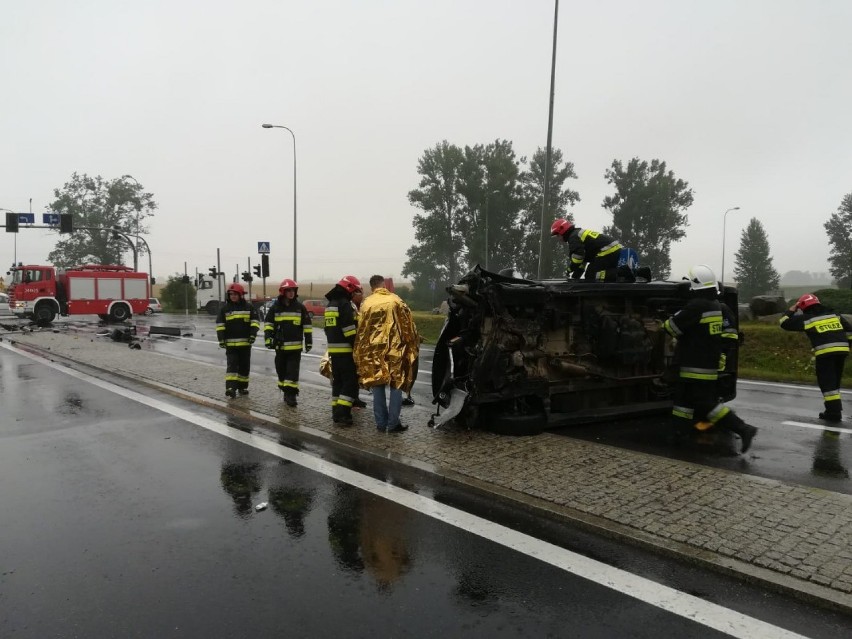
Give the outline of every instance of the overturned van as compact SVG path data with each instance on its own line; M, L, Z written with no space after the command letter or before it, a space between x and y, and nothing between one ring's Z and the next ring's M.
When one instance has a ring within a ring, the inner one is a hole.
M658 281L627 283L601 283L578 280L529 281L492 273L477 267L449 290L449 312L435 349L432 380L434 399L439 408L432 425L440 425L452 420L469 427L478 426L504 434L530 434L575 423L670 411L676 370L673 362L674 344L662 327L662 321L683 307L689 298L689 282ZM718 385L720 398L728 402L736 393L738 339L726 341ZM726 286L720 299L732 309L737 309L737 290Z

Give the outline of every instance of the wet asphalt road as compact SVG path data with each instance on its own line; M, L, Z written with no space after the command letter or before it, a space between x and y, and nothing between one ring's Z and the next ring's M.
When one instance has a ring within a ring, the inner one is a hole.
M57 370L0 347L0 393L4 399L0 427L0 499L4 514L0 535L0 635L22 637L181 636L185 637L324 636L464 636L711 637L720 633L587 580L406 507L270 452L278 447L275 433L254 431L258 445L234 439ZM381 480L503 522L616 564L652 573L659 581L814 636L837 636L844 620L716 576L655 558L487 504L374 467L368 471ZM245 438L251 436L251 426L194 405L185 405L186 412ZM164 405L179 406L183 403L149 392ZM311 455L346 462L323 450L310 450ZM261 500L270 504L264 512L253 509Z

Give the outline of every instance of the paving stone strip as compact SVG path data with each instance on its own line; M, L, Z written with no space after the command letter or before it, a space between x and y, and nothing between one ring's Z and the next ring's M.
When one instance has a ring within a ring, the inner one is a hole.
M476 488L574 522L669 552L852 612L852 496L755 477L549 434L518 438L499 436L487 432L428 428L430 408L417 405L403 410L403 422L411 429L397 436L376 432L370 408L356 412L354 428L338 428L331 423L330 390L302 386L297 409L285 407L273 376L252 374L249 397L232 400L230 405L264 415L281 427L316 429L354 448L398 459ZM224 402L224 354L220 368L146 350L133 350L104 336L38 331L18 336L9 341L118 374Z

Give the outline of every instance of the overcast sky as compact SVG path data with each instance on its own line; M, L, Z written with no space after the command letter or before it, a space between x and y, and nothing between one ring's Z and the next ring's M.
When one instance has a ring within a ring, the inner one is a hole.
M298 170L298 277L302 283L377 272L399 278L414 232L407 192L417 186L416 164L423 151L444 139L461 146L508 138L520 157L545 145L554 5L553 0L254 0L77 0L0 1L0 207L42 213L74 171L111 179L131 173L160 204L150 225L154 275L208 269L220 248L226 273L258 261L257 241L271 241L272 278L292 276L293 146L287 131L261 129L262 122L286 125L296 133ZM765 225L776 270L828 271L824 223L852 188L852 3L847 0L668 0L573 2L560 2L553 142L575 166L579 178L570 185L582 195L573 213L579 226L599 229L612 220L600 203L612 192L602 176L613 159L660 158L696 191L685 239L673 247L673 276L699 261L721 270L723 211L742 207L728 215L725 272L730 280L742 230L753 216ZM17 260L42 264L58 237L40 229L18 233ZM0 265L11 264L15 248L12 234L0 234Z

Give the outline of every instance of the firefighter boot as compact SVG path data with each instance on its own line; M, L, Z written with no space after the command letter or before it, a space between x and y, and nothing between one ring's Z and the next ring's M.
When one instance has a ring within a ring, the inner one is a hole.
M335 404L333 405L332 406L332 417L333 423L337 424L339 422L340 418L340 406L336 404Z
M352 406L342 405L338 406L339 410L339 415L338 419L335 423L341 426L353 426L352 410Z
M232 398L236 397L236 390L232 388L227 388L225 392L226 396L230 398Z
M289 388L285 388L283 392L284 396L284 401L287 406L293 407L297 406L296 394L294 389Z
M753 439L757 433L758 429L746 423L734 413L730 411L716 425L727 429L740 436L741 442L741 453L745 453L749 450Z
M819 413L819 419L830 422L838 422L842 421L842 413L840 409L840 402L833 401L831 402L825 402L825 410Z

